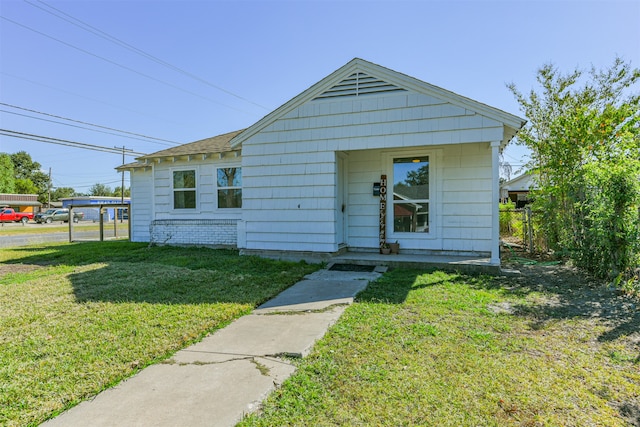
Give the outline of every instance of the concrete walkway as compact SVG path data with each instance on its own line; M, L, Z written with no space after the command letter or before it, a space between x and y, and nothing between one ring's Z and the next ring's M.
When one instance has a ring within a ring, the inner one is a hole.
M47 427L123 426L233 426L246 414L256 410L264 398L295 371L290 357L303 357L309 354L315 341L322 337L330 326L336 322L356 294L365 288L370 281L378 278L383 270L368 273L321 270L310 275L257 309L251 314L241 318L198 343L176 353L173 358L145 369L129 379L43 424Z

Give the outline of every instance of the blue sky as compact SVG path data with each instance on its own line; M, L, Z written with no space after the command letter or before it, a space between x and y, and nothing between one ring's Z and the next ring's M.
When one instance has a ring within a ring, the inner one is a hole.
M513 81L522 92L534 88L536 70L545 63L552 63L565 73L579 67L610 67L616 55L640 68L640 1L305 1L100 1L0 0L0 103L166 140L153 142L127 138L25 117L15 113L81 126L87 126L0 105L0 128L108 147L123 147L146 153L247 127L355 57L362 58L520 116L521 111L505 84ZM26 151L47 170L52 169L54 187L72 187L84 193L96 182L115 188L121 182L114 168L122 162L122 156L0 136L0 152ZM69 23L75 18L176 68L164 66ZM509 146L504 158L516 166L524 163L525 150ZM64 16L67 22L48 12Z

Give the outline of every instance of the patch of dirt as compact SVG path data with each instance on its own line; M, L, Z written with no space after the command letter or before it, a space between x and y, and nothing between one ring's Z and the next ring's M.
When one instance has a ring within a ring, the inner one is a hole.
M605 281L593 277L569 265L560 262L552 263L529 258L532 263L520 262L506 263L505 267L520 271L521 275L509 278L511 283L522 292L531 291L545 293L537 303L538 317L571 318L576 317L597 320L605 323L613 328L610 332L609 339L625 335L632 343L640 344L640 296L626 293Z
M1 278L8 274L25 273L44 268L44 266L28 264L30 265L22 264L0 264L0 278Z
M636 427L640 427L640 405L636 405L632 403L628 402L623 402L622 404L616 405L620 413L631 425Z
M520 275L508 276L509 291L519 294L534 294L528 296L529 305L494 305L488 308L495 312L509 312L526 316L530 321L531 330L543 330L551 325L556 325L566 320L578 320L565 332L572 335L566 338L571 339L578 333L590 338L585 342L595 351L612 342L625 348L624 355L625 361L640 370L640 295L626 293L606 281L591 276L565 263L555 260L549 254L531 256L521 249L512 251L516 256L505 256L503 267L519 271ZM640 427L640 399L634 398L629 401L619 402L614 400L609 402L630 425Z

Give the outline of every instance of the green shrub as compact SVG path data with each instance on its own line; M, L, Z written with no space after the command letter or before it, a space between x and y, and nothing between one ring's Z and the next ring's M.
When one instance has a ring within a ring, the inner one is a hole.
M640 185L638 172L629 162L622 162L618 158L616 162L605 162L587 165L585 174L587 182L585 200L580 209L585 213L581 232L582 236L575 248L575 259L577 265L601 277L607 277L618 283L631 278L640 264Z
M510 201L506 203L502 203L499 205L500 213L500 234L507 236L516 236L523 237L523 229L522 212L516 212L516 210L514 202Z

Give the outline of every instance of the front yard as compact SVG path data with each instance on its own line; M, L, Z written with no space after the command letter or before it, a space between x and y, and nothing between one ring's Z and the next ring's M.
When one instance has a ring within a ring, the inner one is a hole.
M506 426L640 426L640 302L601 285L564 266L523 266L521 277L480 277L440 272L393 270L368 287L306 359L299 361L299 370L265 402L262 411L243 420L241 426L341 426L345 425ZM235 251L156 247L120 241L112 242L52 245L0 250L0 425L35 425L206 335L245 314L319 266L270 261L252 257L239 257Z
M235 251L155 247L121 241L112 242L51 245L0 250L0 395L0 425L16 426L34 425L129 376L148 365L157 362L214 330L249 312L257 305L269 299L318 267L302 264L275 262L252 257L239 257Z
M509 278L474 277L438 272L395 270L368 287L306 359L302 361L296 374L268 399L261 413L246 418L241 426L597 426L640 426L640 313L637 302L585 279L564 266L522 266L523 277Z

